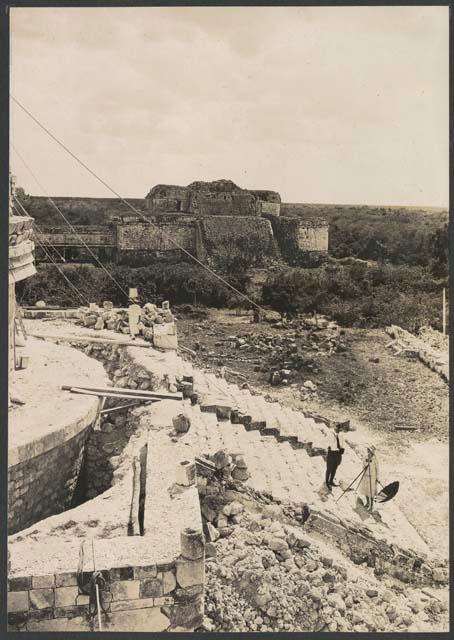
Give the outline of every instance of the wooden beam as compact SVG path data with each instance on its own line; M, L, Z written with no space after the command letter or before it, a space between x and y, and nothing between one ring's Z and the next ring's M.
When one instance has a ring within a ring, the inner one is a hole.
M73 388L67 389L72 393L109 398L122 399L131 399L131 397L127 395L123 394L115 394L107 392L103 392L89 391L85 389L80 389L75 387L71 387ZM160 399L154 399L147 397L140 396L136 396L135 399L148 401L153 402L158 402Z
M29 332L28 335L36 338L74 342L98 343L105 344L109 344L119 346L129 346L136 347L151 348L151 343L143 341L121 340L118 341L106 338L98 338L86 336L79 336L75 335L71 336L65 336L54 334L50 334L35 332Z
M107 414L125 409L140 406L141 402L146 402L148 401L138 400L136 402L123 405L117 407L113 407L101 410L100 414L102 415Z
M162 400L167 399L182 400L183 396L181 392L174 393L149 391L137 389L125 389L118 387L94 387L83 385L64 385L60 388L64 390L71 390L75 388L80 389L84 389L90 391L94 391L102 393L106 392L112 394L116 393L128 396L131 400L138 396L145 397L148 399L157 399Z

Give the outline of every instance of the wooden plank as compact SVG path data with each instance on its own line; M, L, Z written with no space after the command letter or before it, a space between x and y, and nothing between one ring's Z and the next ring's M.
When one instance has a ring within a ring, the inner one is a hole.
M144 397L148 399L161 399L159 400L170 399L181 400L183 397L181 392L173 393L149 391L137 389L129 389L117 387L94 387L83 385L64 385L60 388L64 390L71 390L75 388L80 389L84 389L90 391L100 392L100 394L107 392L112 394L119 393L117 394L127 395L131 400L136 398L137 396Z
M74 342L98 343L105 344L110 344L118 346L129 346L136 347L151 348L151 344L144 341L132 341L120 340L118 341L106 338L98 338L86 336L79 336L75 335L71 336L67 336L54 334L50 334L35 332L29 332L28 335L36 338Z
M123 405L117 407L113 407L101 410L101 415L108 414L124 409L129 408L136 407L140 406L141 402L147 402L142 400L137 400L136 402Z
M121 399L131 399L131 397L123 394L113 394L105 392L98 392L90 391L83 389L79 389L74 387L74 388L69 389L71 393L75 393L85 395L89 395L101 397ZM153 399L146 397L137 396L137 399L142 400L146 400L152 402L159 402L159 399Z
M417 426L407 425L395 425L395 430L400 431L408 430L409 431L414 431L418 430L418 427Z

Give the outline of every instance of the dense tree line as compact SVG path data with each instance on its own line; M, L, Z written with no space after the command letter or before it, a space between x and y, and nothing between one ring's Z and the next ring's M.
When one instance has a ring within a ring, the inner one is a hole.
M442 323L442 288L447 286L447 278L437 279L424 267L410 267L406 265L376 264L365 264L337 265L328 264L324 267L315 269L289 269L270 276L264 286L262 294L263 303L281 312L292 313L303 312L307 313L316 312L328 315L344 326L359 327L382 327L394 323L412 331L427 323L441 330Z

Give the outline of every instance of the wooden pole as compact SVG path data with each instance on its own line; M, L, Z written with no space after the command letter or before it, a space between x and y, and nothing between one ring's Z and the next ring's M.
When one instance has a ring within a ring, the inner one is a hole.
M443 288L443 335L446 335L446 290L447 289Z
M115 395L129 396L132 401L137 397L164 400L170 399L175 400L182 400L183 397L181 392L171 393L169 392L151 391L136 389L128 389L120 387L95 387L80 385L64 385L60 387L63 390L84 390L92 392L99 392L99 396L106 394L110 396Z
M98 619L99 631L103 631L102 630L101 609L100 606L99 587L97 583L95 585L96 593L97 607Z
M147 342L143 341L116 340L105 338L97 338L80 335L65 336L56 334L49 334L37 332L29 332L28 335L36 338L54 340L85 343L98 343L119 346L129 346L136 347L151 348L151 344Z

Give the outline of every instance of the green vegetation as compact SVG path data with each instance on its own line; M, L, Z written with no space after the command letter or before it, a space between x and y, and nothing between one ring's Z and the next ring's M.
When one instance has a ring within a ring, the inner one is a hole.
M217 307L227 307L238 306L239 296L222 286L219 281L198 266L185 263L176 264L158 264L148 267L133 268L122 266L108 265L108 270L127 294L129 287L138 287L142 301L159 303L168 299L174 304L189 303ZM48 304L65 306L79 306L81 302L54 265L40 264L36 275L17 284L17 300L24 305L33 305L39 300L45 300ZM119 306L127 305L127 298L103 270L89 265L59 265L67 277L87 300L99 303L107 299ZM229 276L229 282L240 291L244 291L249 281L248 277L244 275Z
M442 288L447 286L447 278L436 280L427 269L420 267L357 263L352 265L329 265L315 269L287 269L269 276L263 288L263 303L281 312L293 314L299 312L316 312L325 314L334 319L342 326L359 327L382 327L394 323L412 331L427 323L441 330L442 318Z

